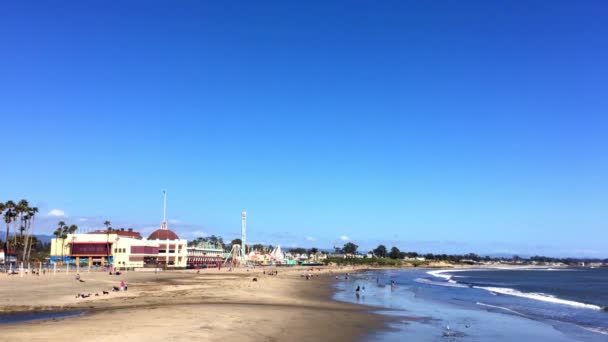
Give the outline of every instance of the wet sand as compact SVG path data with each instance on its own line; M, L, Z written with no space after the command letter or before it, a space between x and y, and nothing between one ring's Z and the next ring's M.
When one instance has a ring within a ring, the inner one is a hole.
M261 268L247 272L243 269L233 271L212 269L197 273L193 271L161 272L127 272L120 276L111 276L106 273L80 273L84 283L74 280L75 273L40 276L13 276L0 278L0 310L4 313L49 310L86 310L85 316L60 320L51 320L2 325L2 338L8 340L53 341L76 339L91 341L112 341L116 340L137 341L183 340L202 339L216 341L237 338L244 341L281 341L285 340L306 341L353 341L385 326L386 318L370 313L368 307L330 300L333 291L331 284L336 273L353 272L352 268L324 268L320 271L309 272L304 268L279 268L277 276L264 275ZM130 285L127 292L113 292L103 296L102 291L119 285L122 279ZM93 293L92 297L86 299L76 298L78 292ZM310 281L301 276L307 273L315 274Z

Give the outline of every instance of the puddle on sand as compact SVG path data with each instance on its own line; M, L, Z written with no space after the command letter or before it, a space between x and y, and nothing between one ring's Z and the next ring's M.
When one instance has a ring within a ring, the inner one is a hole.
M0 314L0 324L14 324L40 320L55 320L64 319L81 316L85 313L81 311L67 311L63 312L28 312L22 313Z

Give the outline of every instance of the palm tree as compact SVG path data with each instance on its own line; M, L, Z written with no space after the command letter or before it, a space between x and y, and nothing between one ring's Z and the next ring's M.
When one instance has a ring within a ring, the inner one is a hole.
M26 246L25 245L26 254L24 251L24 255L26 255L26 259L29 263L30 258L31 248L31 236L33 232L33 227L32 229L31 225L35 216L38 212L39 211L37 207L33 207L31 208L27 208L29 209L27 215L27 225Z
M59 221L58 224L58 228L56 231L56 233L58 229L59 233L59 237L61 240L61 256L62 264L65 262L64 257L64 248L65 240L67 237L67 230L68 228L64 221Z
M60 238L61 238L62 232L62 228L57 228L53 233L53 234L57 240ZM57 242L58 244L58 241Z
M28 200L23 199L18 202L14 208L15 219L13 220L14 228L14 233L17 237L17 221L16 217L19 217L19 228L20 235L23 239L23 236L25 229L23 222L24 213L26 213L29 206ZM16 259L18 255L17 251L18 247L17 240L15 237L15 247L14 245ZM21 245L25 241L21 238Z
M74 234L78 229L79 228L75 225L70 225L72 226L69 226L68 230L67 230L69 234Z
M109 235L111 228L111 222L108 220L107 220L103 223L106 227L106 235L107 239L106 250L107 254L106 258L106 262L107 264L109 259L110 253L109 239ZM103 264L102 266L104 266Z
M74 234L78 229L79 228L75 225L70 225L68 228L66 225L66 237L67 239L67 234ZM71 255L71 251L70 249L70 253Z
M26 213L29 208L29 204L27 200L23 199L19 201L16 207L16 210L20 220L19 226L20 224L20 235L23 236L23 232L25 231L25 227L23 225L24 214Z
M4 266L6 265L6 261L8 254L8 248L5 240L5 246L6 252L5 250ZM2 202L0 202L0 214L1 216L5 209L5 204ZM8 240L7 238L6 240Z
M24 244L22 256L22 260L27 263L27 258L26 260L28 246L29 230L29 222L31 218L30 214L31 208L28 207L26 213L23 217L23 221L24 225L22 227L25 232L25 235L23 239L23 244Z
M13 219L15 215L14 211L15 205L14 201L8 200L4 205L5 212L4 213L4 220L6 224L5 247L5 269L6 267L6 261L9 260L9 250L10 246L9 239L10 227L10 223L13 222Z

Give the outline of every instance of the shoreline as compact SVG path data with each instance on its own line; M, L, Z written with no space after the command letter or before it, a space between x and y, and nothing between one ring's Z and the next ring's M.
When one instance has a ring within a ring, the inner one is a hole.
M55 312L60 313L70 311L80 311L90 314L108 309L144 307L135 303L131 305L113 305L116 303L106 303L106 299L129 298L139 297L141 292L131 286L131 290L125 292L111 293L111 298L100 296L91 297L84 299L70 300L64 296L58 300L42 301L38 298L29 304L20 304L24 301L29 302L27 298L12 305L5 302L0 302L0 317L18 313L50 313ZM324 279L331 276L372 271L409 270L434 270L446 272L453 271L479 269L508 269L547 268L538 266L512 266L508 265L496 267L490 267L474 265L433 265L429 267L404 267L382 266L331 266L311 267L315 270L321 268L321 272L317 271L311 272L318 278ZM252 269L240 268L231 273L225 269L219 272L215 269L205 269L199 274L192 270L183 270L154 273L154 280L148 279L146 286L155 281L155 285L165 285L171 281L176 281L199 275L209 275L213 281L216 276L225 276L235 278L259 276L263 276L264 268ZM67 274L62 272L55 275L47 275L41 278L21 277L0 279L0 285L7 285L19 283L29 283L28 279L39 280L65 280L69 285L69 278L75 276L76 272ZM312 268L297 266L289 268L275 268L283 274L293 276L294 272L302 275ZM107 276L104 280L109 285L115 283L124 277L135 274L143 275L150 275L145 272L130 271L123 273L121 277ZM104 272L83 272L81 276L86 277L92 274L98 278L104 278ZM0 287L0 298L6 298L7 294L2 291L4 287ZM332 300L332 294L327 294L327 300ZM160 292L171 289L154 289ZM159 303L146 305L163 305ZM18 297L21 293L14 293ZM331 284L326 284L329 289ZM267 267L268 271L273 268ZM369 309L378 309L373 307Z
M191 270L154 273L130 271L118 277L98 272L80 274L86 283L80 283L73 280L75 273L51 275L43 277L0 278L0 318L20 314L79 312L83 314L73 317L1 324L5 337L38 341L49 340L48 336L62 336L56 339L79 338L84 334L103 340L123 338L127 333L129 340L153 341L173 338L178 340L201 338L213 340L236 338L253 341L294 339L300 341L319 340L344 341L362 340L375 334L391 331L394 321L415 321L421 318L415 314L395 317L379 313L388 310L384 307L335 299L337 276L341 278L346 273L352 274L369 271L414 270L437 270L441 268L339 266L277 268L279 275L273 276L264 273L276 268L236 269L232 271L212 269L201 270L200 274ZM74 294L83 291L98 291L109 288L124 279L128 282L130 290L76 300ZM480 268L468 266L451 268L455 270ZM305 280L305 274L314 275L310 280Z
M34 341L59 340L92 336L91 340L123 339L153 341L171 338L179 340L202 338L219 341L228 338L236 338L253 341L294 339L300 341L316 341L320 340L345 341L359 340L376 331L387 329L390 318L373 313L377 308L333 300L335 275L360 272L369 268L333 267L315 267L312 273L308 268L278 269L278 276L263 275L263 269L226 271L206 270L200 274L190 271L167 272L162 274L149 274L133 272L123 275L129 281L129 291L84 299L67 299L66 294L72 287L83 285L70 279L75 275L57 275L45 283L28 284L29 278L0 280L0 298L4 298L0 311L0 321L6 315L29 313L83 311L84 315L57 320L43 320L2 324L3 337ZM108 279L115 282L117 278L104 274L82 274L88 288L108 284ZM18 305L7 305L7 290L10 286L13 293L22 295ZM41 294L49 289L57 295L53 300L47 300ZM312 279L306 281L303 274L313 273ZM28 303L33 295L37 295L38 300Z

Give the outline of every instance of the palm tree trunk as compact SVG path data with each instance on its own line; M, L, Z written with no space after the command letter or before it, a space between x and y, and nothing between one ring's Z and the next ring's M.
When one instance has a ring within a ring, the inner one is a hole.
M6 222L6 233L5 238L6 236L5 243L5 255L4 262L5 272L6 270L6 266L7 262L9 259L9 249L10 245L9 240L9 233L10 227L9 222Z
M106 249L107 255L105 263L108 263L109 265L109 257L110 253L109 240L109 234L106 228L107 242ZM102 267L105 267L105 265L102 265Z
M23 239L23 248L22 259L25 263L26 261L27 245L28 227L28 221L26 217L25 224L25 228L24 232L25 232Z
M15 267L17 267L18 260L17 259L17 254L18 256L17 249L18 245L17 240L17 221L18 220L14 219L13 224L13 229L15 241L14 243L15 255L15 259L16 263Z
M30 261L31 247L31 240L30 236L31 236L33 232L31 226L31 224L34 218L32 216L28 221L28 227L27 246L27 256L26 260L29 262Z
M23 258L24 262L30 263L29 262L29 251L28 249L30 241L30 237L31 217L30 217L26 220L25 225L26 229L25 232L24 245Z

